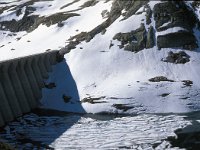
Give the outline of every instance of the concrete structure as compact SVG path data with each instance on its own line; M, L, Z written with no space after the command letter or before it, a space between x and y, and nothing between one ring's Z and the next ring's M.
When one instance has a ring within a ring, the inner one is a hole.
M6 61L0 62L0 127L5 125L8 122L13 120L18 117L19 117L37 107L38 107L39 101L42 97L42 89L44 86L44 82L43 80L48 78L48 72L52 72L52 66L59 62L63 56L59 55L59 51L52 51L44 53L15 59Z

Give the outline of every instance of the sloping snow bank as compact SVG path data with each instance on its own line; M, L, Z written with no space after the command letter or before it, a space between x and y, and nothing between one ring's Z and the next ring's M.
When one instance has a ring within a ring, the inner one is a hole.
M94 98L99 99L92 103L86 102L81 104L84 110L89 113L109 112L114 113L141 113L146 112L150 113L177 112L185 112L199 110L200 86L199 76L200 68L200 53L196 52L188 51L185 52L191 57L189 63L183 64L174 64L161 61L161 59L167 57L168 52L171 51L176 52L182 49L163 49L159 51L156 47L150 49L146 49L137 53L130 52L119 49L118 45L121 44L117 41L111 41L114 45L109 49L110 42L116 33L123 32L128 32L137 29L140 25L141 20L145 19L145 14L135 15L124 21L120 21L121 17L117 20L109 27L104 35L99 34L96 36L88 43L83 42L77 46L77 48L73 50L65 56L66 62L75 81L80 99L83 100L86 98ZM164 82L152 83L147 80L157 76L164 76L176 82ZM59 103L62 107L55 107L54 97L50 97L50 103L46 107L64 110L64 111L68 111L68 104ZM189 87L184 87L182 80L190 80L194 82L193 86ZM173 32L180 30L173 28ZM128 108L125 110L121 107Z

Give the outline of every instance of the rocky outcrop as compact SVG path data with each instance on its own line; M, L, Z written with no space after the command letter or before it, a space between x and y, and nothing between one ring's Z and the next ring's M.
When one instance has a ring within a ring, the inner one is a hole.
M149 48L151 48L155 46L155 32L153 26L150 26L149 30L148 28L147 37L146 46L147 50Z
M180 31L180 32L165 34L167 35L161 35L157 37L157 43L158 49L165 48L181 48L189 50L192 50L198 47L197 43L196 38L191 32L184 31Z
M4 21L0 22L0 29L3 30L8 30L12 32L14 32L25 31L30 32L34 30L41 24L48 26L59 23L58 24L59 27L61 23L61 22L68 19L69 18L74 16L78 16L78 14L74 13L60 13L54 14L50 16L46 17L43 16L41 17L37 15L30 15L30 12L31 14L33 8L31 7L27 7L25 13L25 14L22 19L18 21L13 19L14 20L8 21Z
M150 5L146 5L145 9L146 8L147 9L146 12L146 23L147 25L151 24L151 20L153 13L150 7L148 6Z
M159 31L163 31L170 28L175 27L182 27L191 31L197 22L197 19L193 11L191 11L183 1L167 1L169 2L159 3L155 5L153 10L154 14L154 18L156 22L156 29ZM163 26L165 23L169 23L167 25Z
M158 49L165 48L181 48L189 50L193 50L197 48L198 48L196 37L194 36L193 29L198 22L197 18L194 13L184 2L180 1L167 1L169 2L159 3L155 5L153 10L155 23L157 32L165 31L165 30L176 27L180 27L184 30L173 33L169 33L164 35L159 35L157 38L157 43Z
M178 64L184 64L190 61L190 56L188 55L183 51L177 52L179 53L173 53L171 50L168 54L168 56L164 59L162 60L165 62L173 63Z
M149 28L148 33L146 30L144 24L141 24L140 28L137 29L127 33L120 33L116 34L113 38L113 40L117 40L121 42L120 48L124 48L124 50L135 52L137 52L146 48L151 48L155 45L154 38L154 30L152 26Z

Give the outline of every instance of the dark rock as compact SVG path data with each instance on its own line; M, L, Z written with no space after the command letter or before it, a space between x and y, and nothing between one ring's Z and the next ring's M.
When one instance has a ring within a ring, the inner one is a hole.
M137 29L133 31L126 33L118 33L112 38L115 40L121 41L121 44L122 46L123 44L124 50L135 52L137 52L144 49L145 47L146 49L146 30L144 26L144 24L141 24L140 28ZM123 47L121 46L119 46L121 47Z
M46 52L51 51L51 49L47 49Z
M58 62L62 62L64 59L64 54L61 54L59 51L56 56L57 63Z
M64 25L64 23L60 22L58 22L57 26L59 27L63 27Z
M147 33L147 37L146 48L151 48L155 46L155 35L153 26L150 26L150 27Z
M80 0L75 0L70 3L68 3L60 8L61 9L63 9L79 1Z
M0 150L14 150L14 148L13 148L9 145L5 143L1 142L0 143Z
M66 96L64 93L62 97L65 103L71 102L70 101L72 97L70 96Z
M182 48L190 50L192 50L196 48L198 48L197 42L195 37L192 33L184 31L181 32L171 33L165 35L161 35L157 37L157 45L159 49L162 48Z
M17 16L19 16L23 13L21 11L23 10L21 8L17 10L16 13Z
M22 38L20 37L15 39L17 40L18 41Z
M109 17L109 13L108 10L103 10L101 13L102 18L104 18L104 19Z
M193 81L189 80L183 80L182 83L183 81L183 85L188 86L192 86L193 85Z
M170 95L170 93L164 93L158 96L165 97L166 97Z
M46 84L45 82L45 88L52 89L56 87L56 84L53 82Z
M81 6L80 5L81 8L90 7L95 5L100 1L94 0L90 0L86 2Z
M183 51L177 52L179 53L173 53L171 50L168 54L168 56L164 59L162 60L165 62L173 63L180 64L184 64L190 61L190 56L188 55Z
M146 15L146 21L147 25L151 24L152 12L152 11L149 5L146 5L146 10L147 8Z
M40 17L37 15L29 15L32 11L32 7L27 7L25 11L25 13L22 19L18 21L14 20L14 19L10 21L4 21L0 22L1 26L0 27L1 30L8 30L12 32L14 32L25 31L30 32L34 30L41 24L45 24L46 26L50 26L54 24L59 23L65 20L66 20L71 17L75 16L79 16L79 14L73 13L57 13L47 17ZM5 29L3 27L4 25L5 27Z
M129 0L125 1L119 0L117 0L117 2L120 8L125 9L126 11L124 18L125 19L129 18L130 17L136 13L141 7L148 3L148 0L140 0L142 1L136 0L137 1Z
M112 43L112 39L110 42L109 49L113 46L115 45Z
M107 29L103 29L101 33L103 36L105 34L106 30Z
M154 14L154 18L156 22L156 29L159 31L163 31L169 28L176 27L178 26L181 27L185 28L191 31L195 26L198 21L193 11L190 10L186 4L182 1L169 1L167 2L159 3L155 5L153 10ZM166 26L164 27L160 27L165 23L168 23L168 22L170 23Z
M100 97L94 98L91 97L88 97L81 100L82 103L88 103L92 104L101 103L107 103L104 101L97 101L105 98L105 96L104 96Z
M133 106L129 106L125 104L113 104L112 106L116 108L116 109L123 110L125 112L129 110L129 109L133 109L134 107Z
M149 79L150 82L159 82L163 81L174 82L174 81L167 78L167 77L162 76L159 76Z
M176 138L169 138L167 139L171 144L173 149L174 146L175 147L183 148L189 150L199 150L200 144L200 137L199 124L200 126L199 122L195 121L190 122L192 123L191 125L187 126L184 128L180 130L175 130Z

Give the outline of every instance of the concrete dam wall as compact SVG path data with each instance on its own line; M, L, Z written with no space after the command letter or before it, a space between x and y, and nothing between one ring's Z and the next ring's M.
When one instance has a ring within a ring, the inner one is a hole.
M61 61L61 56L58 51L52 51L44 53L41 54L33 55L21 58L14 59L6 61L0 62L0 127L5 125L6 123L11 121L18 117L22 116L25 113L27 113L39 106L39 101L42 97L42 89L45 85L44 80L48 78L48 72L52 72L52 66Z

